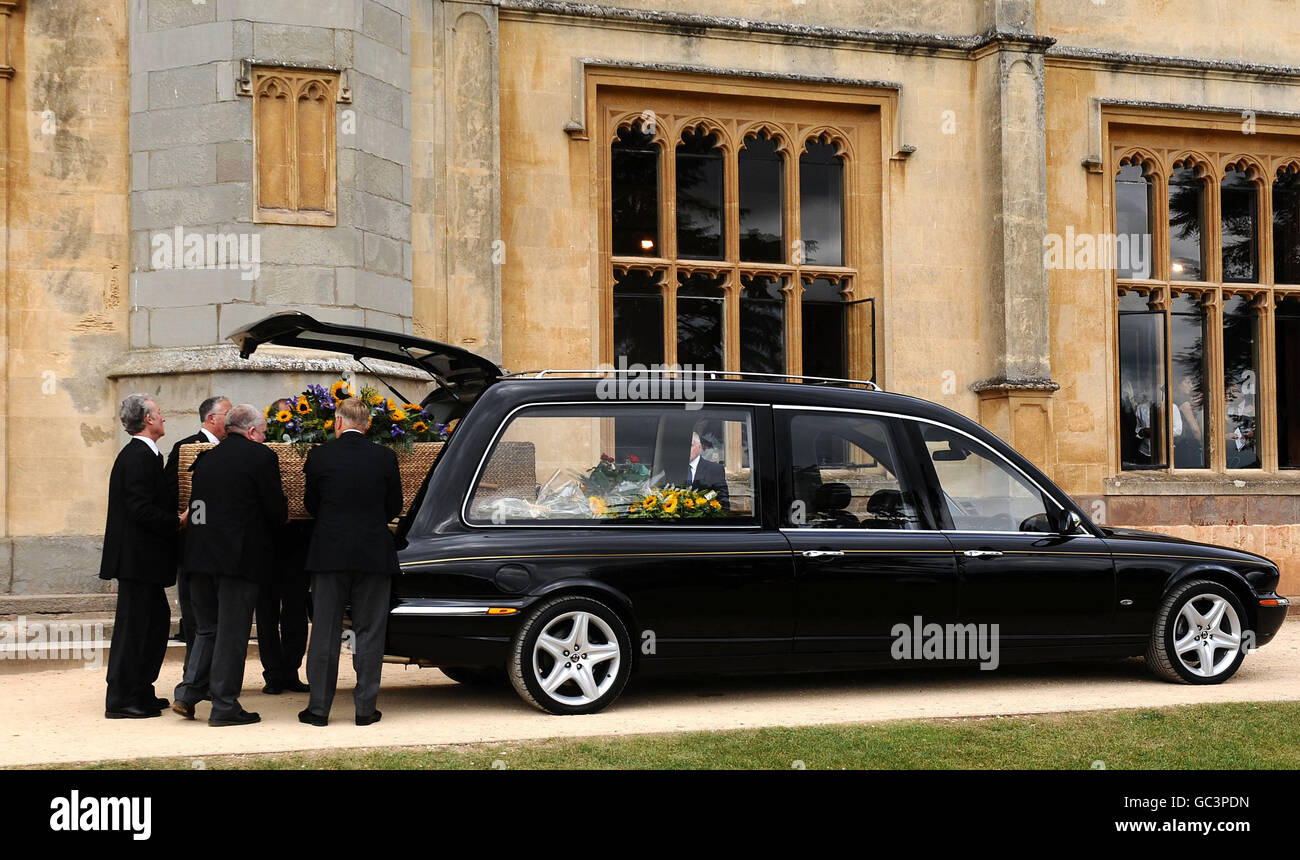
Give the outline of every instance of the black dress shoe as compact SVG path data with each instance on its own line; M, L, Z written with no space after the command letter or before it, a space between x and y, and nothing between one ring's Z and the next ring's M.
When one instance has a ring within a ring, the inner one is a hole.
M167 709L170 705L169 699L158 697L153 700L153 706L161 711Z
M299 721L306 724L322 727L327 726L328 717L314 713L309 709L305 709L299 713L298 716Z
M356 715L355 722L357 726L366 726L380 721L382 717L382 712L377 709L368 715Z
M248 712L242 709L235 715L224 718L214 718L210 717L208 721L209 726L236 726L253 724L260 721L260 715L255 712Z
M278 695L285 691L280 686L268 683L262 688L262 694L273 695Z
M188 703L178 700L171 704L171 710L189 720L195 720L195 708L194 704Z
M162 716L160 710L153 710L134 705L129 705L116 710L105 710L105 718L110 719L132 719L158 717Z
M306 693L310 693L310 688L308 684L302 682L296 678L284 684L282 689L287 692Z

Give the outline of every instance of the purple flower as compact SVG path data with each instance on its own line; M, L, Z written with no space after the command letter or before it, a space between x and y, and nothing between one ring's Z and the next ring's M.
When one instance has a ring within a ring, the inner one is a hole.
M399 425L393 424L390 429L390 435L395 438L401 435L404 435L404 432Z

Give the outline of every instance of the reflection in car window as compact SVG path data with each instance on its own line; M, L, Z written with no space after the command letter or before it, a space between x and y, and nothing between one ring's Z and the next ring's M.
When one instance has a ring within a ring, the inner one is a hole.
M478 476L467 507L468 521L477 524L520 524L544 521L580 521L638 525L674 524L743 523L754 521L755 483L748 456L751 425L749 410L717 407L686 410L681 404L631 405L610 402L577 406L531 407L517 412L500 435Z
M981 531L1022 531L1051 532L1042 493L981 444L954 431L928 424L922 426L922 436L934 466L954 530Z
M881 419L857 415L831 415L819 413L792 415L788 430L791 454L793 499L785 514L785 526L800 528L891 529L921 529L913 494L899 480L895 445L889 425Z

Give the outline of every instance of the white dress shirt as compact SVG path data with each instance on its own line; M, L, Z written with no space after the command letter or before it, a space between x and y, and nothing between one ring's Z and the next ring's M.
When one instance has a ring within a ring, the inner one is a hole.
M140 435L134 435L132 438L144 441L151 449L156 456L161 456L160 452L156 443L152 438L142 434Z

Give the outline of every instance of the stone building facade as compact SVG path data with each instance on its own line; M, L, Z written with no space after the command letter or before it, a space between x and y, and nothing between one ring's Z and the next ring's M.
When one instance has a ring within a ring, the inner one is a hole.
M712 362L725 369L835 370L942 403L977 418L1036 461L1100 520L1255 550L1284 564L1283 593L1300 594L1300 416L1299 362L1300 196L1292 178L1300 165L1300 17L1289 0L1036 0L740 0L564 2L545 0L0 0L1 236L4 255L0 365L0 592L31 594L94 591L107 473L124 438L114 413L122 395L144 390L158 398L174 438L189 432L198 402L212 390L255 404L357 368L351 362L277 352L242 362L226 338L234 329L274 311L296 308L328 320L410 332L472 349L512 369L594 366L617 359ZM386 368L415 397L425 390L417 374Z

